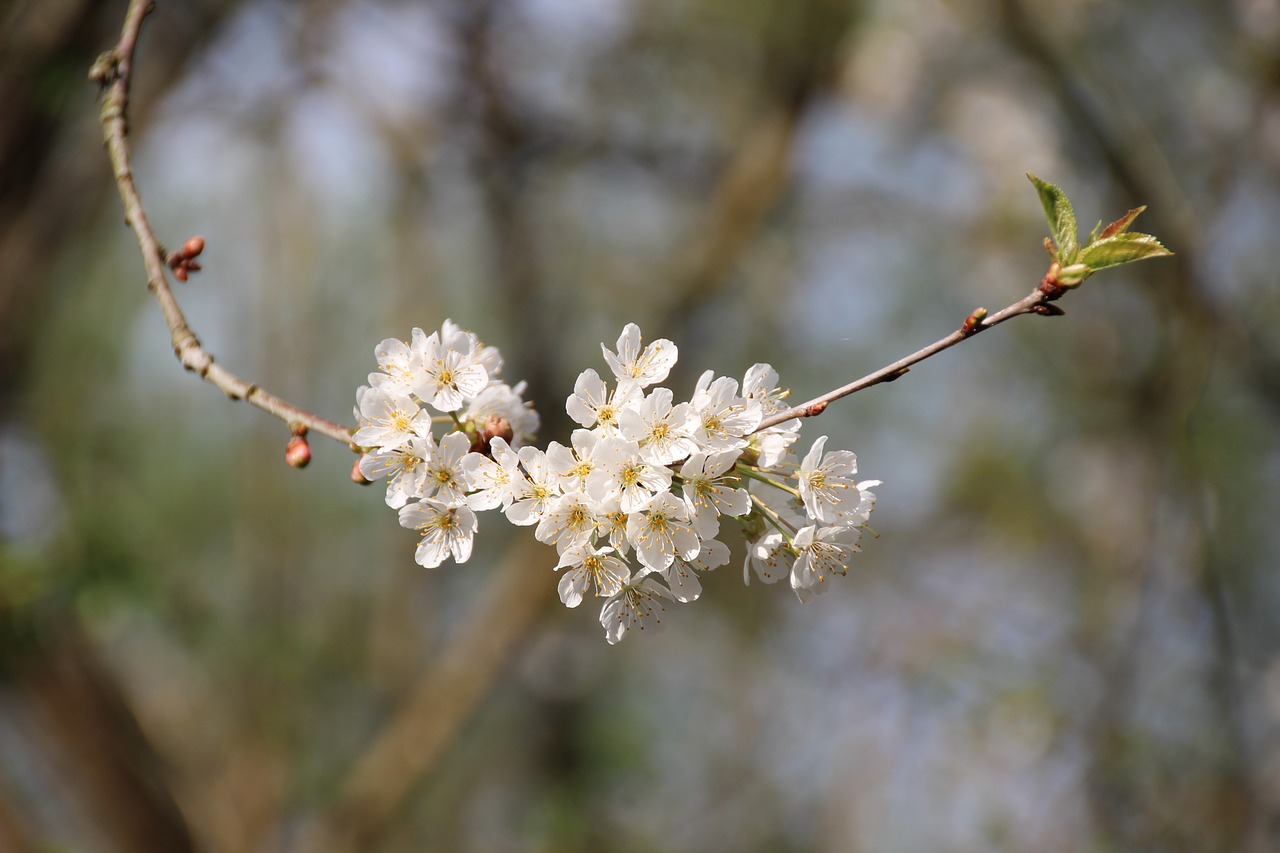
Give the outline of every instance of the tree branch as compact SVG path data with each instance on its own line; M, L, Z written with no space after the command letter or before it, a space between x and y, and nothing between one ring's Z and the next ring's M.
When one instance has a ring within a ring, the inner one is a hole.
M231 399L244 401L286 422L293 428L303 427L355 448L351 442L352 428L318 416L266 391L257 385L223 368L203 346L187 322L167 278L166 269L169 259L151 227L133 177L127 118L133 61L137 40L144 20L152 8L151 0L131 0L118 45L98 58L90 72L90 78L102 86L103 94L100 118L106 147L124 209L126 222L136 234L148 276L147 286L159 303L170 331L175 355L182 366L220 389Z
M1027 314L1054 316L1062 314L1063 310L1050 303L1067 291L1056 285L1046 276L1045 281L1024 298L991 315L980 308L971 313L960 328L949 335L911 354L846 385L823 394L797 406L763 419L756 432L794 419L817 416L823 412L829 403L875 385L896 380L906 373L910 367L957 344L985 330L1015 317Z

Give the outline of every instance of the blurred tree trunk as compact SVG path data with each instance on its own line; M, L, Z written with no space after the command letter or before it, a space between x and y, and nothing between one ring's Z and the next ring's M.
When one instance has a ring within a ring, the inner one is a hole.
M66 616L53 625L47 640L25 650L11 675L20 710L17 719L30 723L30 731L22 731L25 747L39 752L48 763L57 782L58 802L44 804L43 813L83 817L90 839L103 841L110 849L179 851L195 849L187 825L164 784L165 770L141 731L115 678L77 629L74 620ZM19 832L40 837L40 827L24 828L18 815L9 814Z
M8 4L0 21L0 88L5 94L0 114L0 350L0 433L14 421L27 369L38 351L43 319L55 297L51 262L84 234L104 203L114 203L110 167L102 153L94 90L86 75L93 58L116 42L126 3L94 0L23 0ZM0 688L19 721L35 721L23 741L36 764L56 768L61 796L59 803L42 803L38 816L17 807L12 791L31 781L32 768L23 762L0 761L0 843L7 849L40 849L51 827L38 825L41 817L62 823L63 816L79 815L93 840L77 839L78 849L188 850L194 847L187 825L164 784L160 761L143 736L123 690L85 637L67 601L13 604L0 587ZM153 29L144 45L144 79L138 87L130 115L135 129L144 126L151 107L181 75L188 60L214 39L221 22L237 9L239 0L204 0L161 7L148 25ZM118 284L143 290L142 270L135 278Z

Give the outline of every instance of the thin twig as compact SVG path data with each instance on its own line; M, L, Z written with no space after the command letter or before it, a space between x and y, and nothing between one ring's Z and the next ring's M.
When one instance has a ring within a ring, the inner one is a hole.
M1022 299L991 315L980 309L972 313L961 327L947 336L911 354L846 385L823 394L797 406L763 419L756 432L794 419L818 416L832 402L869 387L898 379L908 371L910 367L979 333L1014 317L1027 314L1054 315L1063 313L1059 307L1049 304L1066 291L1050 283L1046 275L1046 282Z
M131 0L118 46L99 57L89 75L104 88L100 117L106 146L124 209L126 222L136 234L148 276L147 286L159 303L170 331L175 355L183 367L219 388L231 399L242 400L286 422L293 428L301 426L354 448L351 443L352 429L314 414L268 392L257 385L234 374L217 364L212 354L203 347L187 322L167 278L167 255L149 223L132 172L127 115L134 53L143 21L152 8L151 0Z

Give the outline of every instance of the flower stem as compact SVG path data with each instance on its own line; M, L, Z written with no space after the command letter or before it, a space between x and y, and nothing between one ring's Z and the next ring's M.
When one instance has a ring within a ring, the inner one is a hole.
M739 463L736 466L736 470L744 477L761 482L788 493L798 499L801 497L798 489L789 486L784 483L767 476L761 470Z
M783 537L789 546L793 546L796 529L782 518L779 514L760 498L755 495L750 495L752 502L760 511L762 516L774 526Z

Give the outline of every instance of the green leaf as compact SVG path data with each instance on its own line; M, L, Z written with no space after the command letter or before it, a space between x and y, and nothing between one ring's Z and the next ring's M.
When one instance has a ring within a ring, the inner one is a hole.
M1073 208L1067 196L1056 186L1028 172L1027 176L1037 189L1057 250L1060 262L1065 266L1075 262L1078 249L1078 230Z
M1148 258L1172 255L1154 236L1132 232L1122 232L1113 236L1099 239L1081 250L1077 260L1094 271Z

